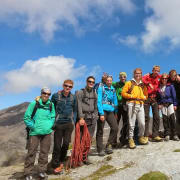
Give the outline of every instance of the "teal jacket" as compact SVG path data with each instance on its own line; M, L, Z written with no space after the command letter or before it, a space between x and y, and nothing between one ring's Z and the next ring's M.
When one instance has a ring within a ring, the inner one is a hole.
M104 115L104 111L113 112L117 113L117 109L118 103L116 93L114 88L112 85L109 89L106 84L105 86L104 84L104 86L98 88L98 99L97 103L98 111L100 115Z
M118 105L122 104L122 99L123 101L122 94L122 90L125 84L125 83L118 81L120 82L114 82L113 81L112 86L115 88L118 101Z
M43 135L50 134L52 131L52 129L51 129L54 123L55 119L55 110L53 102L52 105L52 109L50 113L50 105L51 101L49 100L45 103L47 104L43 104L41 99L40 98L39 103L41 107L37 109L37 110L33 118L34 119L31 119L31 115L36 104L36 101L31 102L28 107L25 113L24 117L24 121L26 125L30 130L29 136L39 135Z

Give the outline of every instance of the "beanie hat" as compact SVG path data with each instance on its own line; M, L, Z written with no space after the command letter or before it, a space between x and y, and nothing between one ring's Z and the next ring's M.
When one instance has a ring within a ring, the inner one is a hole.
M127 76L126 72L121 72L120 71L119 76L126 76L127 78Z

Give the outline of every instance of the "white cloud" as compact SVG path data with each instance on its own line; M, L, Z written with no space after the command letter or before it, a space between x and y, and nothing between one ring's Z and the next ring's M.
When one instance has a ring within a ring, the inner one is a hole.
M34 60L36 61L30 60L26 61L20 69L13 70L6 73L5 73L4 77L6 81L7 82L3 85L3 89L7 92L18 93L25 92L31 89L31 88L38 87L40 88L44 86L48 86L50 87L52 86L61 84L66 78L75 79L84 75L87 69L86 66L82 65L76 68L75 65L75 60L70 58L66 58L63 56L50 56L48 57L41 58L37 60Z
M170 48L174 48L179 46L180 44L180 25L179 21L180 13L179 9L180 5L180 1L178 0L146 0L146 8L147 10L152 12L151 16L146 19L144 24L145 26L145 31L141 37L143 49L148 52L153 50L158 46L165 42L169 45Z
M116 11L120 11L127 14L131 13L136 9L134 3L133 5L132 0L31 0L27 1L23 0L0 0L0 22L4 22L9 24L18 25L23 25L26 31L31 33L38 31L45 40L47 41L53 38L54 32L59 30L63 30L64 26L68 26L73 27L74 31L79 34L87 30L88 29L84 28L87 24L101 24L103 20L112 17ZM79 22L83 22L82 24Z
M119 34L115 34L112 36L113 40L115 40L117 44L122 44L128 46L133 46L137 45L139 39L137 39L139 38L133 35L129 35L125 37L121 37Z

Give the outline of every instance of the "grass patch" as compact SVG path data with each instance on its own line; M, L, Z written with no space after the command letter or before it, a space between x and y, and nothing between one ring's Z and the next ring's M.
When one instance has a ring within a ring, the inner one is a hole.
M180 149L176 149L172 152L180 152Z
M158 171L153 171L155 172L150 172L145 174L138 179L139 180L169 180L170 178L164 174Z
M115 169L119 170L123 170L129 168L130 168L134 165L136 164L132 161L130 162L125 162L123 167L117 168Z
M81 179L82 180L97 180L104 177L114 174L117 170L114 166L108 165L104 165L100 167L100 168L90 175L86 177Z
M131 161L132 162L125 162L123 166L124 167L121 167L117 168L111 165L105 164L102 166L97 170L88 176L80 179L83 180L98 180L104 177L109 176L121 170L122 170L132 167L135 163ZM108 161L111 160L111 158L113 157L109 156L104 160ZM107 159L108 157L108 160Z
M68 176L61 176L57 178L52 178L48 180L73 180Z

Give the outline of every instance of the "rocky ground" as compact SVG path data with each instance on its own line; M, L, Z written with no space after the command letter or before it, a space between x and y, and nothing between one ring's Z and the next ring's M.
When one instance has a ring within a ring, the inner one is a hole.
M68 172L64 171L63 175L50 175L48 179L51 180L62 180L62 179L66 180L75 179L73 180L81 179L98 180L96 179L131 180L136 180L142 176L142 175L151 171L159 171L167 175L169 179L178 180L180 179L180 167L179 163L180 153L180 142L171 141L167 142L158 142L160 143L153 142L149 142L149 144L144 146L138 144L137 149L131 150L126 147L119 149L115 149L113 154L102 157L97 156L96 151L94 146L92 149L92 154L89 158L93 164L88 166L84 165L78 168L69 170ZM5 167L0 167L0 180L13 179L22 179L23 173L23 163L16 162L16 164ZM50 154L49 159L52 158Z
M131 150L125 147L121 149L115 149L113 154L102 157L97 156L95 145L92 148L92 155L89 157L92 163L92 164L88 166L84 165L75 169L70 169L67 173L66 171L61 175L53 175L49 176L48 180L72 180L70 179L79 180L77 179L84 180L113 179L122 180L136 180L146 173L153 171L159 171L165 174L170 178L167 179L180 180L180 167L179 163L180 153L180 142L171 141L167 142L163 142L157 143L153 142L149 142L149 144L144 146L137 146L137 149ZM0 111L0 176L0 180L6 180L11 179L18 180L22 180L23 174L23 166L24 158L26 153L25 146L25 134L24 125L22 121L22 115L26 108L29 103L23 103L23 104L6 109ZM109 130L108 125L105 128L104 143L108 136ZM49 162L51 157L51 153L49 156ZM161 130L163 130L161 123ZM155 180L161 180L156 178Z

